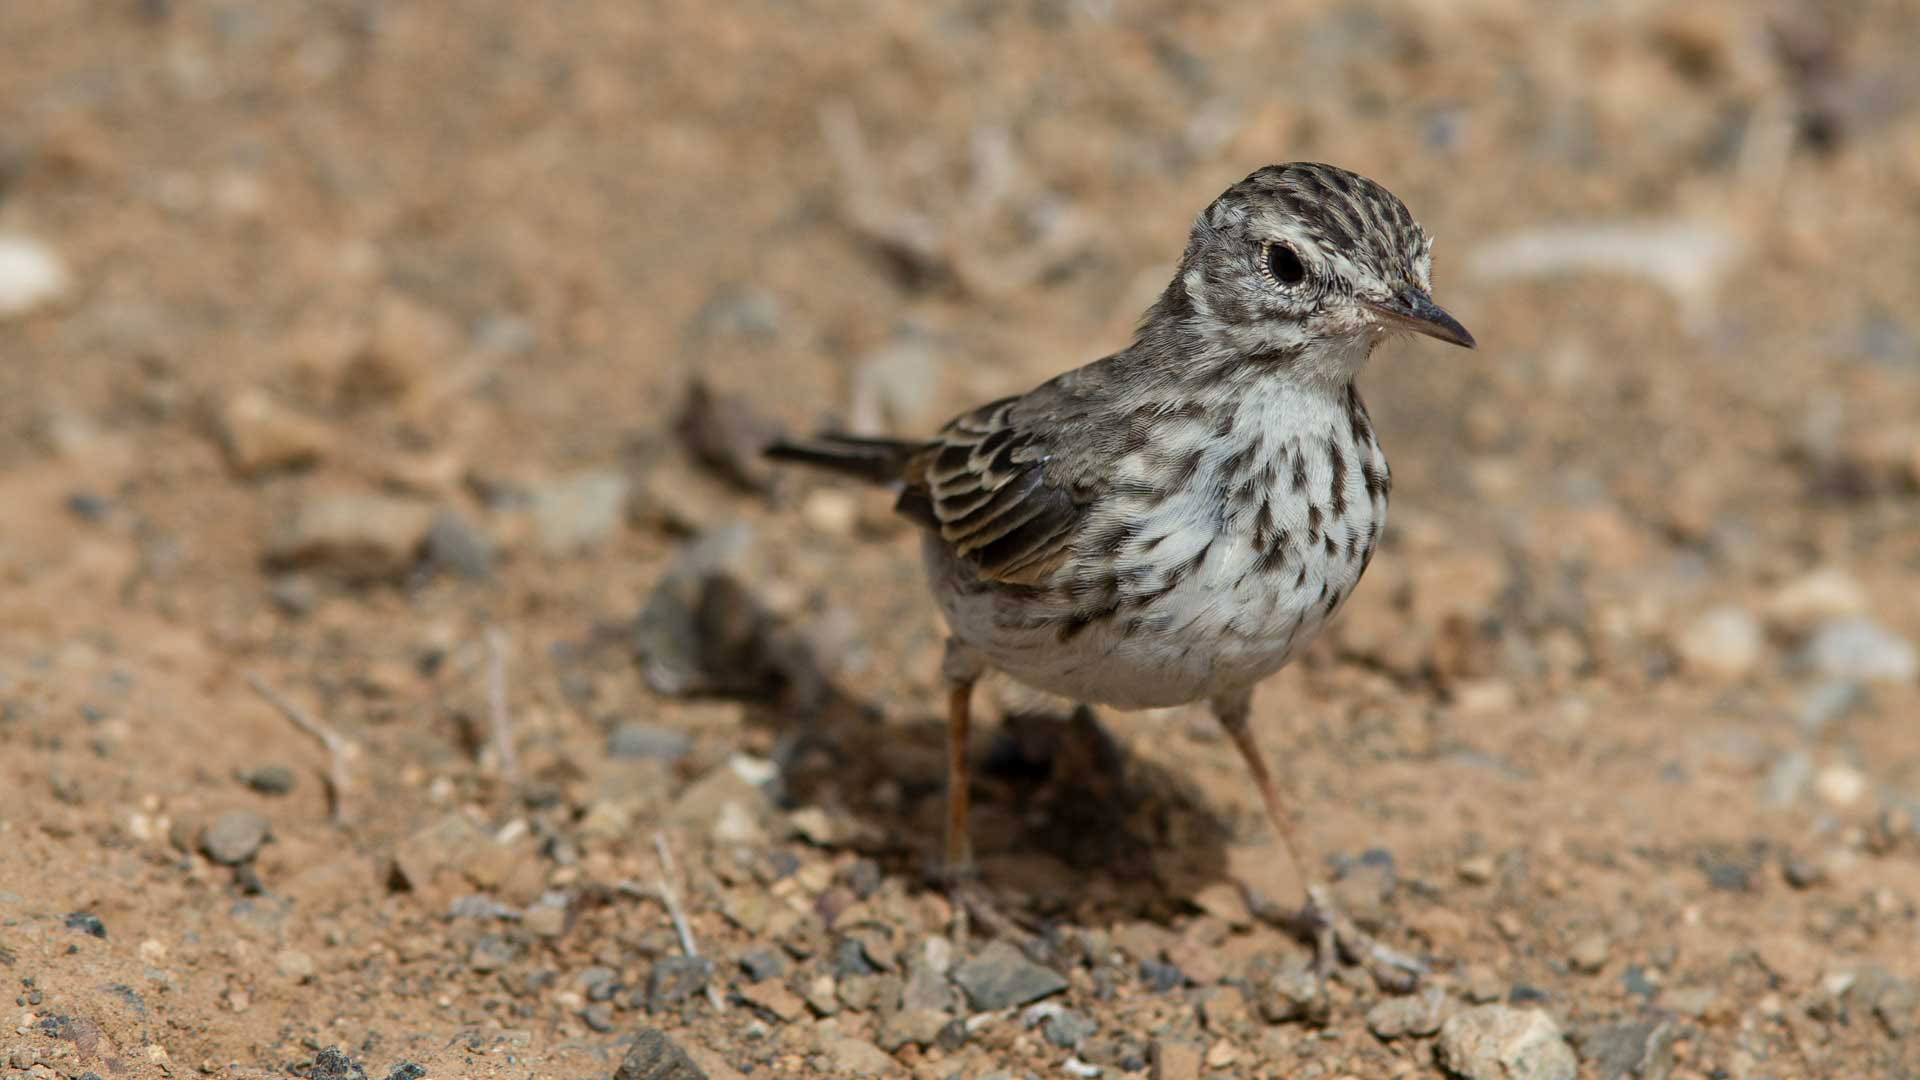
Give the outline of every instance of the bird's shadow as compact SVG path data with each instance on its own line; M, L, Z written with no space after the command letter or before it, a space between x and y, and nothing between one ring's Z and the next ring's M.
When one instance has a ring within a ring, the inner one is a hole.
M1062 919L1095 923L1145 918L1163 921L1189 907L1198 888L1227 879L1231 827L1203 798L1196 784L1160 763L1131 753L1108 733L1092 710L1082 707L1066 714L1035 712L976 718L970 756L974 766L970 823L983 886L1008 915L1036 925ZM643 611L637 637L642 670L665 663L673 678L647 677L659 692L742 701L749 723L773 732L781 802L788 809L819 807L835 825L812 842L851 849L928 889L940 850L945 800L946 735L943 716L897 722L826 674L805 636L778 623L746 588L723 571L707 570L666 590L678 612ZM665 642L658 625L676 628Z

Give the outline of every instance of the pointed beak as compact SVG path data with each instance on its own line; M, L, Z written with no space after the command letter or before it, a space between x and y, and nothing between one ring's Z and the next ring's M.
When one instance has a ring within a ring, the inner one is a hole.
M1362 299L1361 303L1390 325L1422 334L1456 345L1471 349L1477 344L1467 329L1418 289L1409 287L1389 299L1378 302Z

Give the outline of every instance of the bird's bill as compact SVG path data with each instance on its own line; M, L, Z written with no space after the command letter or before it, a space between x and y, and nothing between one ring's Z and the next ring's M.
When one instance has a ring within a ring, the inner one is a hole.
M1470 332L1448 313L1417 289L1409 288L1384 301L1361 300L1362 304L1389 325L1426 335L1448 343L1471 349L1476 343Z

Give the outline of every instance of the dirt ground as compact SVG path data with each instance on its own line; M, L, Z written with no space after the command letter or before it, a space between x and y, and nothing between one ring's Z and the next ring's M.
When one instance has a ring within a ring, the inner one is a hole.
M825 4L68 0L0 12L0 717L0 1077L609 1077L638 1038L629 1077L1469 1077L1715 1080L1920 1076L1920 164L1920 9L1909 3L1182 3L1118 0ZM940 636L911 535L877 495L764 468L751 450L771 430L927 431L957 410L1118 348L1171 269L1194 211L1257 165L1330 160L1385 182L1436 237L1438 298L1479 337L1477 352L1393 344L1362 379L1397 480L1384 546L1339 624L1256 698L1256 727L1301 815L1303 837L1349 910L1435 969L1418 995L1391 994L1346 964L1313 996L1304 945L1261 916L1298 897L1233 752L1201 709L1089 716L1000 681L984 693L975 820L988 890L1029 933L950 940L952 907L926 880L941 809Z

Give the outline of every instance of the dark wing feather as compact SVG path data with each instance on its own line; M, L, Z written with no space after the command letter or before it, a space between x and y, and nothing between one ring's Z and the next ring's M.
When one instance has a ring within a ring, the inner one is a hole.
M896 509L939 533L956 555L971 563L982 577L1009 584L1038 585L1059 564L1085 517L1094 492L1064 480L1042 425L1022 423L1021 398L992 402L955 419L907 464L905 488Z

